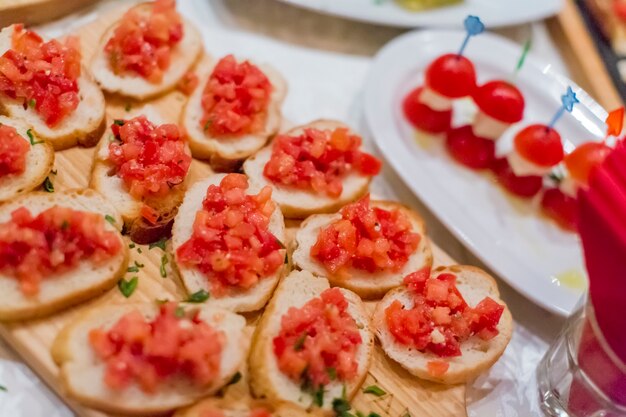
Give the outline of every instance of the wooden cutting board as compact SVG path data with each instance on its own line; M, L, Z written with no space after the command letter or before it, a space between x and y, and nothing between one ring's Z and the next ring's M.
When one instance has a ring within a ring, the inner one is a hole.
M160 276L161 259L164 253L161 249L138 245L131 250L131 264L135 261L145 265L138 273L130 273L125 277L139 276L138 288L129 299L125 299L117 288L97 299L49 318L18 324L0 326L0 333L42 379L67 402L79 417L113 417L84 407L72 401L65 396L58 377L58 368L52 361L49 350L54 339L61 328L83 314L87 309L104 304L154 301L158 299L180 300L186 298L182 285L169 267L167 279ZM405 417L407 412L413 417L465 417L465 387L460 385L450 387L431 383L414 378L395 363L385 357L380 347L376 346L372 366L364 386L376 384L388 393L381 397L359 393L353 402L353 407L366 413L374 411L382 416ZM93 149L73 148L56 154L55 168L57 173L50 176L56 190L87 186L92 163ZM88 61L102 34L119 13L103 16L97 21L79 30L84 56ZM174 92L150 102L168 121L177 122L186 97L178 92ZM123 118L130 111L139 108L140 104L118 97L107 98L108 117L113 118ZM210 168L204 163L194 160L191 169L192 182L211 174ZM242 381L228 388L227 395L237 398L248 395L245 373ZM438 248L434 246L435 264L440 265L452 264L453 260ZM259 314L247 316L251 331ZM297 224L288 224L291 237L297 228ZM375 304L368 303L371 312Z
M33 25L46 22L68 14L80 8L97 2L97 0L0 0L0 28L15 23L24 23L28 25Z

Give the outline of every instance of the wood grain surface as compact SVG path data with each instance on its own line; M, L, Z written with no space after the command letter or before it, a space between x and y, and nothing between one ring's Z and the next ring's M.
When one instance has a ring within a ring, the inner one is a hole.
M153 301L159 299L179 300L186 297L179 280L169 268L167 278L161 278L159 271L163 251L158 248L150 249L146 246L138 245L131 252L131 263L137 261L145 265L138 274L128 274L126 278L136 275L140 278L137 290L127 301L116 288L103 296L90 302L45 319L22 323L0 326L0 333L31 367L53 390L57 392L80 417L106 417L107 415L83 407L64 396L58 376L58 370L51 358L49 350L54 339L61 328L88 309L103 304ZM419 380L411 376L398 365L386 358L381 349L377 345L370 372L363 386L377 384L388 393L381 397L360 393L353 402L353 407L366 413L373 411L383 416L404 417L408 411L412 417L465 417L465 386L450 387ZM56 190L87 186L93 155L93 149L73 148L56 154L55 167L57 174L51 177ZM95 22L79 30L85 61L89 60L100 37L115 16L105 15ZM149 103L157 108L167 121L177 122L186 97L178 92L172 92ZM108 118L123 118L129 109L135 110L142 105L120 97L107 96ZM193 160L190 176L193 182L208 175L212 172L206 164ZM248 395L245 374L242 381L230 387L225 394L237 397ZM435 264L442 265L453 263L452 259L435 246ZM247 316L251 329L259 314ZM297 225L291 224L290 230L292 235ZM369 303L371 312L375 303Z
M0 28L17 22L21 22L30 25L38 24L52 20L68 14L80 8L97 2L97 0L0 0Z

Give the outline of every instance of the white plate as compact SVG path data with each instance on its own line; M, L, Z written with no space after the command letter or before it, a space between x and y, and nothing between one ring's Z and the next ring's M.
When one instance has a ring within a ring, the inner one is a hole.
M390 0L280 0L288 3L320 12L355 20L397 27L461 27L463 19L469 14L478 15L488 28L519 24L544 19L557 13L562 8L562 0L465 0L460 4L418 12L412 12L402 8Z
M454 163L446 152L441 138L423 137L419 140L403 115L401 105L404 96L415 86L422 84L424 68L441 53L456 51L465 34L459 31L422 31L412 32L395 39L383 48L376 57L366 83L365 100L365 116L376 143L390 164L412 190L464 244L507 282L530 299L552 312L567 316L575 305L584 287L584 271L581 249L576 235L561 230L537 212L537 200L530 204L516 201L497 186L489 175L477 173ZM513 133L531 122L548 122L560 104L560 98L569 84L581 100L571 114L566 114L556 126L564 140L566 151L570 151L576 143L603 138L605 111L583 91L568 79L553 72L549 64L539 62L529 56L515 81L527 100L524 120L510 129L498 143L498 153L510 150ZM486 33L471 40L466 53L476 66L479 82L497 78L510 78L520 53L521 46L495 35ZM573 276L581 278L579 285L569 286ZM456 109L465 110L464 103L457 103Z

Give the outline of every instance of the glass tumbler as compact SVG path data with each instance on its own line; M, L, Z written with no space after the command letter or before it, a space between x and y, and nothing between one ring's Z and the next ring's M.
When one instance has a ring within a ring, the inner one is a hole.
M557 339L550 348L538 366L537 375L541 406L546 416L563 417L626 417L626 364L617 357L605 340L597 324L591 303L584 298L576 312L569 318L565 327ZM624 315L615 316L615 320L624 320ZM626 320L624 330L626 332Z

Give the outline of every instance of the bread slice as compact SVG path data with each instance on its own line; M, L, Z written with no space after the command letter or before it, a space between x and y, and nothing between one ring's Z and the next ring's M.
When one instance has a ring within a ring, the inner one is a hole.
M489 369L502 355L512 336L513 328L513 321L509 309L505 308L497 328L500 332L493 340L485 341L475 335L461 345L462 356L449 358L441 358L431 352L422 352L397 343L387 327L385 317L385 310L394 300L398 300L407 308L412 308L412 297L405 286L394 289L388 293L377 306L373 318L373 324L378 339L383 349L388 356L405 368L412 374L423 379L446 384L455 384L468 382ZM437 268L433 272L433 277L443 273L454 273L457 277L457 287L468 304L472 307L476 306L484 297L489 296L500 304L504 304L500 297L496 282L489 274L478 268L470 266L450 266ZM449 370L441 377L434 377L427 372L427 363L434 360L444 361L449 364Z
M191 150L195 158L207 160L215 170L225 172L233 171L239 168L242 161L262 148L272 136L278 132L281 122L281 107L287 92L287 84L281 75L273 68L266 64L255 63L266 75L273 87L268 106L267 118L264 129L260 132L242 136L224 137L216 138L208 136L201 125L201 120L203 116L202 97L208 79L217 63L215 60L205 59L198 69L200 84L190 96L181 116L181 124L186 130L189 137Z
M340 196L336 198L306 190L302 190L272 183L263 174L265 166L272 156L272 145L270 144L244 162L243 170L251 179L251 189L260 189L267 184L273 188L273 197L280 206L285 217L298 219L305 218L311 214L330 213L335 212L345 205L363 196L368 190L371 177L352 172L342 180L343 190ZM302 134L306 128L313 128L323 130L333 130L337 128L350 128L341 122L330 120L319 120L291 129L285 134L296 136Z
M115 30L119 24L119 21L114 23L104 34L97 48L91 63L91 70L96 80L103 90L143 101L165 93L175 88L177 84L196 62L202 51L202 38L196 27L188 20L183 17L183 39L173 47L171 52L170 66L159 83L153 83L136 74L123 74L119 75L113 72L109 62L108 57L104 50L106 44L113 35ZM139 13L148 15L151 11L152 3L148 2L133 6Z
M4 176L0 178L0 203L32 190L39 186L45 179L54 166L54 151L51 145L47 142L40 139L31 131L35 145L32 145L27 133L30 127L21 121L16 119L10 119L4 116L0 116L0 125L7 125L15 128L18 134L30 147L26 156L25 169L23 173Z
M133 241L142 244L151 243L165 236L169 235L174 217L177 212L178 207L181 203L188 183L187 179L180 184L173 186L166 198L148 198L144 200L138 200L131 196L123 180L115 174L110 175L115 166L109 160L109 145L113 135L109 126L97 146L94 158L90 182L90 187L101 193L114 205L122 216L126 230ZM137 110L126 118L131 119L143 115L154 124L159 125L166 122L154 107L146 106ZM158 212L159 216L156 225L144 220L140 213L145 203ZM190 154L188 147L186 152Z
M126 271L128 260L128 249L120 234L122 246L119 252L104 263L95 265L89 260L81 261L74 270L47 277L41 281L39 294L32 296L26 296L22 293L18 280L0 273L0 321L24 320L48 315L97 296L112 288ZM77 210L92 212L111 216L115 221L115 225L105 222L106 230L119 231L122 224L121 218L110 204L99 194L92 190L69 190L69 191L49 193L43 192L33 192L12 200L0 206L0 224L9 221L12 212L17 208L26 207L35 215L54 206L68 207Z
M50 127L44 122L36 111L28 105L25 109L22 100L15 100L5 96L0 96L0 113L14 119L20 119L33 128L38 137L48 140L55 150L62 150L79 144L83 146L93 146L98 141L105 127L105 102L103 94L97 85L92 79L91 74L83 67L78 82L80 102L74 112L66 117L56 126ZM15 24L0 30L0 56L11 48Z
M279 370L277 361L273 351L273 339L279 334L283 315L292 307L301 307L310 300L319 296L322 292L330 287L329 281L305 271L292 271L280 284L264 313L254 333L249 361L250 376L252 392L259 398L265 398L274 403L286 403L311 410L313 397L308 393L302 391L299 384L292 381ZM356 378L345 386L345 393L348 401L356 394L367 374L373 349L373 336L369 322L369 317L360 298L356 294L344 289L340 289L349 303L348 311L359 327L362 340L362 344L357 351L358 372ZM333 398L343 398L344 384L336 381L325 386L322 410L331 411Z
M187 193L175 219L172 234L172 240L175 264L186 290L190 294L203 290L211 292L210 284L205 276L198 269L186 267L178 261L177 249L190 239L197 211L201 209L209 185L218 185L227 174L215 174L204 180L199 181L189 188ZM238 312L248 312L260 309L267 303L283 273L285 267L281 266L273 275L263 278L253 287L245 291L239 291L223 297L211 297L208 302L213 305ZM280 242L285 242L285 226L281 211L277 207L270 219L269 230Z
M60 377L68 395L86 406L108 412L129 415L153 415L163 413L192 403L199 398L215 393L230 381L245 360L247 341L244 336L245 320L242 316L204 304L184 305L186 310L198 309L200 319L225 333L226 341L222 351L219 376L207 387L198 387L185 378L173 378L163 383L155 394L146 394L136 383L120 391L111 390L104 382L105 365L96 355L89 343L88 336L91 330L97 328L111 328L121 316L133 310L138 310L149 320L158 314L159 308L155 303L139 304L109 305L95 308L61 331L52 347L52 356L60 369Z
M276 407L265 401L248 401L242 398L234 399L224 399L208 398L190 407L177 411L173 417L205 417L206 413L213 411L221 411L225 417L250 417L251 410L261 408L270 412L272 417L307 417L312 415L298 408L287 405L279 405Z
M333 286L338 286L349 289L364 298L370 299L379 298L393 288L402 285L404 277L412 272L426 267L430 268L433 262L433 258L428 238L427 239L423 219L415 212L407 207L395 202L385 201L371 201L371 206L388 210L399 209L408 216L413 226L413 231L421 236L418 247L401 270L397 272L387 271L372 273L356 269L349 270L350 278L342 278L331 275L320 262L311 257L310 253L317 240L320 230L341 217L340 213L313 215L304 221L296 235L295 241L296 245L293 255L294 264L300 269L309 271L316 275L327 277Z

